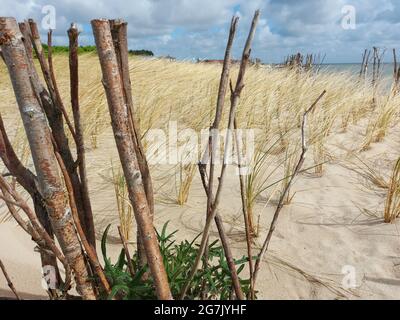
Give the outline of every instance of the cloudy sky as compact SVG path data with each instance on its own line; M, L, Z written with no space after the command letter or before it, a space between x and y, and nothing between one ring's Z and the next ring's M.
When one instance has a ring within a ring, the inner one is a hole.
M400 48L400 0L394 0L198 0L40 0L1 0L0 16L15 16L19 21L32 16L39 22L46 18L46 13L41 12L46 5L54 6L56 15L55 44L66 44L66 31L72 21L77 22L82 29L81 44L94 44L89 21L94 18L122 18L129 22L129 45L131 49L148 49L154 51L156 55L171 55L181 59L206 58L222 58L227 36L228 24L233 14L240 16L239 34L235 46L235 57L239 56L255 9L261 9L261 18L252 55L266 62L281 62L287 54L299 51L326 54L326 61L331 63L354 62L360 61L362 51L367 47L377 46L388 48ZM355 21L352 9L354 7Z

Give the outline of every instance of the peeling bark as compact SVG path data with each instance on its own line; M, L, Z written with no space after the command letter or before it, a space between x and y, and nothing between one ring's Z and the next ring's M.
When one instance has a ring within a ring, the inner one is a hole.
M141 140L140 126L139 126L134 108L132 96L131 83L129 71L127 32L127 23L121 20L110 20L110 26L116 54L121 76L125 102L128 107L130 129L135 152L137 156L139 166L150 211L150 216L153 222L154 216L154 198L152 181L148 164L145 155L144 149ZM144 267L147 263L144 245L141 240L140 228L137 229L137 241L139 261L139 268ZM143 276L146 278L147 274Z
M29 143L35 168L37 173L38 189L42 196L54 231L63 252L74 273L78 291L85 299L96 299L86 268L85 261L75 229L71 215L65 204L66 200L62 186L62 181L59 175L57 162L52 145L51 133L48 127L47 120L31 84L30 70L25 47L22 41L22 37L15 19L1 17L0 22L0 44L9 73Z
M162 300L168 300L172 298L167 276L160 251L156 234L150 216L150 210L147 199L137 156L135 153L135 147L130 129L129 118L129 111L124 96L122 81L116 54L114 48L109 21L104 19L91 21L103 75L103 83L106 93L117 148L127 184L130 201L132 205L137 225L139 226L142 239L146 252L147 259L156 290L157 297Z

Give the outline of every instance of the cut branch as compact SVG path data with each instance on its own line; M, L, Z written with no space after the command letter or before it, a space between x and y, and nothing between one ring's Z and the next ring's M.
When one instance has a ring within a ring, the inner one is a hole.
M111 288L109 284L105 274L99 262L97 254L95 250L92 246L87 239L79 218L78 212L73 194L73 190L72 183L68 174L67 170L59 153L55 151L56 158L60 166L68 193L71 212L74 220L76 229L82 243L83 247L87 254L89 260L104 289L107 294L110 294Z
M63 252L67 260L74 272L78 291L85 299L96 299L86 268L84 256L81 250L78 238L75 232L73 221L65 206L65 199L57 163L52 146L51 132L48 127L47 120L31 84L30 70L25 48L20 31L14 18L0 18L0 29L1 47L11 80L29 143L35 168L38 176L38 188L44 199L47 211L54 230Z
M137 115L134 108L132 96L131 83L129 71L127 32L127 23L121 20L110 20L110 27L121 78L125 103L127 104L128 110L129 126L130 132L134 146L134 150L138 160L139 167L142 177L145 192L150 212L150 217L153 222L154 216L154 198L152 181L149 168L141 140L140 126L137 120ZM139 268L143 268L147 263L144 245L141 240L140 228L138 228L137 237L138 254L139 260ZM143 276L146 278L147 274Z
M77 148L77 157L79 174L81 186L80 190L81 192L82 205L85 213L84 216L84 221L83 225L86 226L85 233L90 244L95 250L96 246L95 230L93 216L89 194L88 178L87 177L84 139L80 113L79 94L79 83L78 60L78 39L79 33L75 24L72 24L70 29L68 30L69 42L69 57L70 79L70 87L71 103L74 120L76 138Z
M284 205L284 200L295 178L299 173L304 163L306 152L307 154L308 148L306 138L307 118L308 114L313 111L318 103L326 93L324 90L322 93L312 105L304 112L302 121L301 130L301 139L302 151L298 162L295 168L293 173L290 178L281 195L276 209L270 226L269 231L259 254L256 261L254 273L253 278L253 288L255 287L256 281L260 268L260 264L267 250L274 231L281 211Z
M241 92L244 86L244 78L247 66L250 58L251 50L251 46L255 33L257 24L259 19L260 12L258 9L255 13L250 30L243 53L235 90L233 92L231 96L231 106L229 114L228 127L225 143L224 157L222 166L217 190L211 206L209 206L211 201L207 200L207 214L206 223L203 232L201 243L193 266L180 295L183 300L194 276L198 269L207 245L211 226L211 222L215 219L225 176L226 170L226 158L229 151L235 115ZM209 176L209 185L208 198L212 200L212 180ZM244 299L239 283L239 294L238 299Z
M53 256L59 259L59 260L64 266L66 276L65 279L64 287L59 289L65 293L69 290L71 281L71 269L65 257L57 247L54 242L53 238L48 233L41 225L36 216L29 206L22 198L19 194L14 191L4 178L0 176L0 187L2 194L0 197L6 204L11 214L23 230L28 233L37 244L41 254L45 254L48 256ZM32 227L24 221L24 219L20 216L14 206L21 208L28 218L32 226Z
M116 54L114 49L109 20L101 19L103 20L92 20L92 26L94 34L103 76L103 83L106 93L116 144L127 184L130 201L132 205L136 221L140 229L141 239L145 247L147 259L156 290L157 297L162 300L167 300L172 299L172 297L157 238L151 218L151 214L144 187L141 173L130 128L129 113L127 105L125 101L122 83L122 78L120 73Z

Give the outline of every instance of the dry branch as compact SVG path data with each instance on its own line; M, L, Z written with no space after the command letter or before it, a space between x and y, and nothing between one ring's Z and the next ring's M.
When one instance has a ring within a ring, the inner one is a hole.
M281 211L284 205L284 200L295 178L299 173L304 163L306 152L307 154L308 148L306 138L307 117L309 113L313 111L318 103L326 93L324 90L322 93L312 105L304 112L302 121L301 130L301 137L302 151L298 162L295 168L293 173L290 178L281 195L271 223L269 231L265 240L262 248L257 258L254 271L253 278L253 289L256 283L258 273L260 268L260 264L267 250L274 231Z
M12 83L29 143L35 168L38 176L38 188L45 201L47 211L58 241L67 260L74 272L78 290L85 299L96 299L86 268L85 261L74 227L73 221L65 205L65 200L57 163L52 146L51 132L48 127L47 120L35 93L31 82L30 69L25 47L22 41L22 36L14 18L0 18L0 44Z
M89 191L86 167L85 149L83 133L83 129L81 121L79 99L79 90L78 45L78 39L79 33L75 24L72 24L70 29L68 30L69 44L69 57L70 79L70 87L71 103L74 121L77 149L77 158L80 181L82 205L85 213L84 216L84 226L86 226L85 233L91 246L95 249L96 247L95 230L92 210L89 195Z
M55 237L50 222L44 202L44 200L37 187L37 178L32 172L23 165L16 154L12 145L11 144L4 126L3 120L0 113L0 157L11 176L15 177L16 180L31 196L36 214L41 224L52 239ZM60 276L56 260L54 255L49 255L45 249L40 252L41 256L42 267L51 265L56 270L58 282L60 280Z
M7 284L17 299L18 300L22 300L17 291L11 280L3 263L1 259L0 260L0 268L2 271L5 278L7 282Z
M238 155L238 162L239 178L241 197L242 207L242 211L245 227L246 243L249 268L250 282L250 297L252 300L255 298L254 285L253 280L254 268L252 250L252 232L249 219L250 219L246 204L246 197L245 184L242 171L243 169L243 161L241 155L240 144L238 139L237 132L238 127L236 117L234 123L234 136L236 148L236 151Z
M257 24L259 19L260 12L258 9L254 16L248 37L244 48L236 86L231 95L231 106L229 114L228 127L225 144L224 158L222 166L216 194L211 207L209 207L209 200L207 206L208 212L205 226L204 228L201 242L196 259L186 282L180 295L180 299L184 299L187 291L194 276L197 271L207 245L212 220L214 220L216 215L224 180L226 169L226 157L229 151L231 141L230 140L232 131L234 127L234 119L241 92L244 86L244 78L247 66L249 62L251 51L251 45L254 37ZM208 197L212 198L212 192L210 192L211 181L210 179ZM240 297L241 288L239 283L240 289L238 299L244 299L242 292Z
M137 156L135 153L135 147L130 128L129 111L124 96L122 81L116 54L114 49L109 20L101 19L103 20L91 20L103 76L103 83L106 93L116 144L127 184L129 196L133 209L136 221L140 229L141 238L145 248L148 263L155 286L158 299L167 300L172 299L167 277L159 247L157 238L151 218L151 214L147 200Z
M211 127L209 141L202 161L199 165L199 169L203 184L207 197L207 217L211 210L211 207L214 200L212 193L215 167L216 139L215 133L219 130L223 109L225 102L225 96L229 81L229 76L231 65L231 52L239 17L233 17L231 23L229 35L225 55L218 93L216 112L214 122ZM243 294L240 285L232 253L230 248L229 241L224 228L221 216L217 213L215 216L215 221L231 274L232 280L234 284L234 289L237 297L243 298ZM206 172L207 165L205 160L207 157L209 153L210 161L209 178L207 182ZM205 260L207 260L207 249L208 245L206 243L205 256Z
M37 219L35 213L31 210L29 206L22 198L19 194L15 192L2 176L0 176L0 187L2 194L0 197L6 204L11 214L23 230L28 233L37 244L39 249L40 253L56 257L63 264L66 275L63 290L65 294L69 290L71 281L71 269L63 254L56 245L53 239L43 227ZM31 226L21 217L15 208L15 206L21 208L28 218L30 222Z
M111 289L105 274L101 266L96 252L94 247L90 244L83 229L80 221L78 212L73 194L73 190L72 183L68 174L67 170L59 153L55 150L55 154L64 178L65 183L68 193L69 200L72 216L74 220L76 229L80 239L83 247L88 257L89 261L100 281L106 293L110 295ZM56 146L53 147L56 148Z
M125 102L128 108L129 127L134 145L134 150L137 157L148 205L150 210L150 216L153 221L154 215L154 198L152 181L149 168L141 140L141 135L140 128L134 108L132 96L131 83L129 71L127 31L127 23L121 20L110 20L110 27L118 63L120 73L122 80L122 84ZM144 267L147 263L144 245L141 240L140 227L137 233L139 265L140 268ZM143 276L147 278L147 273Z

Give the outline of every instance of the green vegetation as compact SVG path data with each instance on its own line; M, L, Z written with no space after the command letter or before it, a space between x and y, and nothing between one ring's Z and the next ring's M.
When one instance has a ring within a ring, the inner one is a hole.
M154 56L154 53L152 51L148 50L147 50L141 49L143 50L129 50L129 54L131 55L142 56Z
M153 52L149 50L141 49L143 50L129 50L129 54L131 55L138 56L154 56ZM52 53L55 54L67 54L69 51L69 47L67 46L52 46ZM78 53L80 54L85 53L96 52L96 46L93 46L89 45L87 46L79 46L78 49ZM46 44L42 44L45 53L47 54L48 50L48 45Z
M63 53L68 54L69 51L69 47L67 46L52 46L52 53L54 54L58 54ZM79 54L83 53L96 52L96 46L79 46L78 48L78 52ZM48 45L46 44L42 44L44 51L47 55L48 49Z
M105 264L105 273L111 286L112 290L110 295L103 297L109 299L137 300L152 299L156 299L151 278L143 281L142 276L147 272L148 268L139 268L137 252L133 257L132 264L136 272L135 276L130 274L125 253L123 248L117 261L114 265L107 256L106 245L106 239L110 226L108 226L103 235L101 248ZM208 248L208 259L206 266L198 270L192 282L186 298L190 300L199 299L203 297L206 299L229 299L232 292L232 282L230 273L224 253L223 248L218 246L218 240L211 243ZM178 232L167 233L168 222L163 227L161 234L157 232L161 252L166 270L173 297L178 298L180 292L187 279L188 275L197 255L198 246L195 242L199 236L190 242L186 241L176 244L173 236ZM246 296L250 290L250 284L249 280L240 279L243 291ZM238 265L238 275L243 271L247 258L243 258L234 262Z

